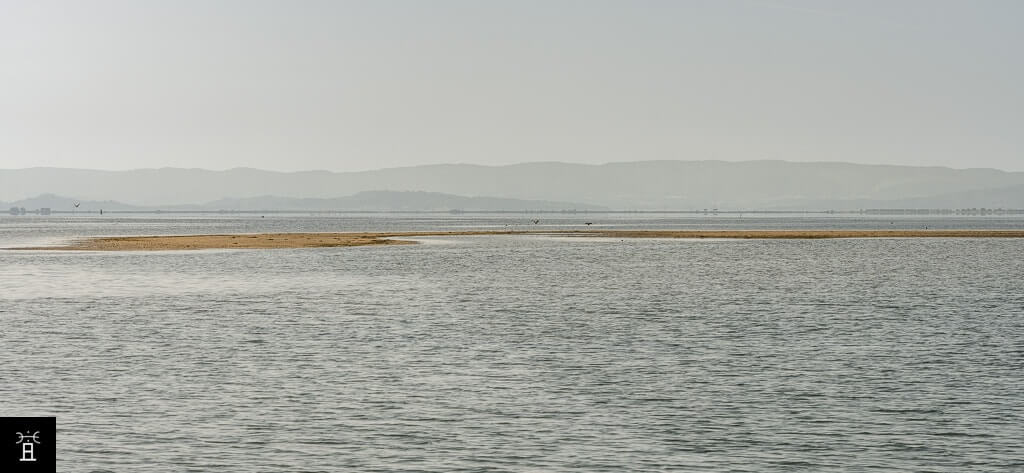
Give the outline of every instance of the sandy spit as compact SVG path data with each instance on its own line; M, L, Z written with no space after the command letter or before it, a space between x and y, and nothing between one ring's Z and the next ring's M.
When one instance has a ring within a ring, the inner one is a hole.
M786 239L865 238L1024 238L1024 230L729 230L707 231L645 230L581 230L577 231L469 231L447 232L381 232L359 233L282 233L152 236L126 236L87 238L62 246L11 248L16 249L48 250L135 251L172 250L306 248L409 244L414 243L397 239L403 237L483 235L554 235L588 237L633 238L683 238Z

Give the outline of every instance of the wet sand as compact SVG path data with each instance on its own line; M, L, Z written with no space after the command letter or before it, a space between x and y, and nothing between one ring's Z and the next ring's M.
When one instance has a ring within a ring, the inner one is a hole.
M316 233L277 233L161 236L127 236L87 238L62 246L29 247L12 249L114 251L144 251L167 250L307 248L410 244L416 242L400 240L404 237L495 235L551 235L581 237L632 238L789 239L864 238L1024 238L1024 230L718 230L714 231L640 230L580 230L576 231L479 231L431 232Z

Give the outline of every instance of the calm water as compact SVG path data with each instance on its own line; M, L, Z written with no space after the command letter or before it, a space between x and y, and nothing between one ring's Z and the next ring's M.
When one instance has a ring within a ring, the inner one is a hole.
M0 251L0 344L0 415L57 415L60 471L1022 471L1024 466L1024 240L924 239L771 240L630 240L516 236L424 238L421 245L326 249L119 253ZM525 218L502 216L388 216L237 218L0 218L0 246L48 243L88 235L279 231L414 230L525 226ZM583 216L542 220L548 229L577 228L583 220L611 228L1024 228L1024 218L744 218Z

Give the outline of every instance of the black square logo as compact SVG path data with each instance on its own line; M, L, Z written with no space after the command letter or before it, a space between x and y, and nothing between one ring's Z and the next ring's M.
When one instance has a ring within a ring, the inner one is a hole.
M0 471L13 473L22 472L56 472L56 447L55 443L56 423L56 417L0 417Z

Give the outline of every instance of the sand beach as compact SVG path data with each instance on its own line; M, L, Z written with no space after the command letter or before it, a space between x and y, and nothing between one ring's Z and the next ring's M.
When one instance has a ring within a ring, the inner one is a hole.
M128 251L224 249L265 249L337 247L414 244L416 242L403 240L403 237L516 235L551 235L581 237L630 238L746 239L819 239L842 238L1024 238L1024 231L1020 230L709 230L579 230L575 231L472 231L436 232L283 233L133 236L118 236L87 238L74 241L65 245L12 248L17 249L46 250Z

